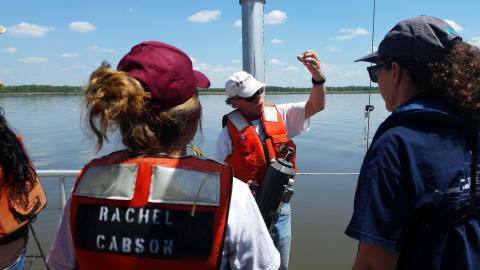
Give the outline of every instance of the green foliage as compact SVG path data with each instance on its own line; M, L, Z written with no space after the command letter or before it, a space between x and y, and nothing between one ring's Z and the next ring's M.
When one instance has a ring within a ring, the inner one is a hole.
M0 93L17 94L53 93L54 94L80 94L83 92L83 88L78 86L62 86L40 85L31 85L9 86L4 86L0 84ZM359 93L378 92L378 88L373 86L371 89L367 86L357 86L335 87L327 87L327 93ZM297 93L310 93L311 88L286 87L270 86L266 86L266 92L275 94L276 93L290 94ZM224 94L224 88L211 88L209 89L200 89L199 94Z
M82 93L83 88L76 86L62 86L40 85L20 85L18 86L6 86L0 87L0 93L9 93L13 94L20 93L49 93L70 94L78 94Z
M333 87L327 86L327 93L359 93L378 92L378 88L374 87L370 88L369 86L355 86L337 87ZM310 93L311 88L286 87L271 86L266 86L266 92L269 93ZM224 94L224 88L211 88L209 89L201 89L198 93L214 94L214 93L218 94L219 93Z

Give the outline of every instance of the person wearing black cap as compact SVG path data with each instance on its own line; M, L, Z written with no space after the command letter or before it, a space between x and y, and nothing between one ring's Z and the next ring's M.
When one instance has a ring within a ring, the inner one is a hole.
M209 87L210 83L205 75L192 69L192 63L189 57L179 49L165 43L150 41L136 45L121 60L115 70L105 63L92 73L85 94L85 106L88 125L97 140L97 150L101 149L104 141L108 139L108 131L119 129L125 149L93 160L82 169L63 212L47 261L49 265L57 269L279 269L280 257L265 227L261 225L262 218L247 185L232 176L232 171L229 166L207 159L187 155L187 146L194 137L200 124L201 108L196 87ZM255 220L254 225L244 220Z
M480 118L480 50L462 40L451 26L442 20L429 16L421 16L399 22L389 31L379 45L378 51L357 60L373 63L368 69L371 80L378 83L380 92L391 114L378 128L362 165L355 195L353 216L346 230L347 235L359 241L358 253L352 269L480 269L480 191L478 179L478 125Z

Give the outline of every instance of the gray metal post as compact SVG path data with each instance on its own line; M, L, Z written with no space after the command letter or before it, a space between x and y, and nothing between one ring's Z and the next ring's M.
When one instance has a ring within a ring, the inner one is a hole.
M264 42L264 10L265 0L240 0L240 4L242 7L242 42L243 64L243 69L254 76L258 80L265 83Z
M65 176L60 176L59 179L59 185L60 195L61 209L62 207L62 210L66 203L66 199L65 182Z

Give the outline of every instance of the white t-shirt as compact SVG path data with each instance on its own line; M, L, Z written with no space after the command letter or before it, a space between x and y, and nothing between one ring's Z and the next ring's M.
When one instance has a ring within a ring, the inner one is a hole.
M232 189L232 194L225 238L224 248L222 254L221 269L278 269L280 265L280 256L274 245L263 220L260 212L248 186L234 177ZM64 208L56 233L55 238L47 258L47 264L51 267L58 270L66 270L75 269L77 266L74 250L74 246L70 224L70 209L71 199L69 199Z
M281 115L286 127L288 137L292 138L310 129L310 119L305 119L305 106L306 102L300 102L298 103L290 103L275 105ZM223 162L230 153L231 155L233 148L227 125L225 126L217 138L215 156L216 160ZM262 142L265 142L265 137L263 127L260 118L251 122L256 132L259 136Z

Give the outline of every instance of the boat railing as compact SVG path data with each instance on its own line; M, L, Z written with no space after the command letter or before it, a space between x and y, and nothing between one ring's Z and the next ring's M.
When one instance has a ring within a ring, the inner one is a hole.
M43 185L51 184L51 181L58 181L59 197L60 206L53 206L53 208L62 210L65 205L69 195L69 189L67 192L67 186L71 188L72 182L79 174L81 170L37 170L37 175L41 180ZM27 251L27 257L25 269L47 269L43 257L38 254L42 252L46 254L47 248L50 244L48 240L40 243L36 237L29 242L30 247ZM354 176L360 174L355 172L297 172L296 176L315 176L317 175L322 177L329 176ZM36 246L34 242L38 242ZM50 192L52 190L50 185Z
M57 179L59 184L60 199L61 207L62 209L66 203L67 197L65 182L66 177L76 177L80 172L80 170L37 170L37 175L41 178L50 178ZM357 175L360 173L352 172L297 172L296 176L297 175L320 175L324 176L331 175Z
M50 178L57 179L59 184L59 190L61 207L62 209L65 205L67 199L66 194L65 179L68 177L76 177L80 172L80 170L37 170L37 174L39 178Z

